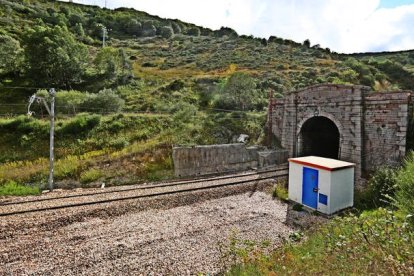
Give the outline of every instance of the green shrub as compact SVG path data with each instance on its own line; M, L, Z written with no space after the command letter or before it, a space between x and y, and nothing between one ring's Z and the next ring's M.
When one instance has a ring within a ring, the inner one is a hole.
M373 207L377 207L386 206L390 204L390 199L394 197L396 186L396 177L397 171L393 168L385 167L377 170L373 176L372 176L368 182L368 193L371 198L369 200L372 201L367 203L372 205Z
M172 28L174 33L177 34L181 33L182 29L181 29L180 25L174 22L172 22L171 25Z
M4 129L4 131L21 133L26 134L30 133L35 132L38 134L48 135L49 131L49 122L40 120L24 115L20 115L14 119L1 122L0 126L0 130Z
M233 38L237 38L238 36L237 32L234 30L228 27L221 27L219 30L215 31L214 30L214 35L218 37L228 36L229 37Z
M163 158L158 158L154 161L156 162L147 163L146 166L146 173L145 178L149 181L158 181L168 179L172 177L173 177L173 170L172 159L169 157L161 157Z
M95 113L120 112L124 106L125 101L118 96L115 92L110 89L103 89L97 94L88 94L88 98L84 101L83 106L84 110L90 110Z
M40 190L39 187L31 187L19 184L11 180L2 185L0 185L0 196L21 196L32 195L36 195L40 194Z
M83 38L85 35L84 29L82 24L80 23L76 23L76 24L73 29L74 29L74 33L80 37L81 38Z
M195 26L190 28L189 28L186 33L187 35L192 36L200 36L200 32L201 33L199 28Z
M121 136L115 139L113 139L110 141L108 146L115 149L119 150L124 148L128 146L129 144L129 140L128 142L127 138Z
M296 204L298 203L294 204L292 208L294 211L298 211L299 212L303 211L303 206L300 204Z
M118 120L114 120L109 123L106 127L107 130L112 133L116 133L120 131L126 127L125 124L118 119Z
M255 80L247 74L242 72L236 72L231 75L222 85L220 91L220 95L218 99L215 104L216 107L224 109L230 109L251 110L254 106L254 102L258 96L257 93Z
M67 177L75 177L78 173L79 169L81 165L81 162L79 158L75 156L67 156L66 158L57 160L55 163L55 172L54 174L57 179L63 179Z
M172 37L174 34L172 27L168 26L165 26L160 29L160 33L162 37L167 39Z
M75 117L71 119L68 123L64 124L62 128L58 131L56 132L58 133L60 132L67 135L77 135L88 132L89 131L95 127L100 123L101 117L100 115L99 115L80 114Z
M410 154L407 158L404 163L404 167L398 172L396 177L397 187L396 195L395 197L397 206L405 213L409 215L414 216L414 153L410 153ZM413 216L411 221L414 222Z
M102 177L103 174L102 173L99 169L92 169L94 168L90 169L81 173L80 178L80 182L84 184L92 182L97 180Z
M71 91L60 91L56 95L56 110L58 114L60 113L64 113L68 114L69 113L76 114L80 109L82 105L88 97L88 93L84 93L79 91L73 90L69 90Z
M0 75L9 73L17 71L22 61L22 56L23 50L21 49L19 41L18 41L7 35L0 34Z
M142 25L142 36L147 37L151 37L156 35L157 30L155 26L153 21L145 21Z
M407 70L406 70L404 66L397 62L392 61L388 59L385 59L384 61L373 64L384 73L387 74L389 80L395 83L398 83L401 88L404 89L412 89L413 87L413 81L414 77L412 73Z
M139 22L135 19L131 19L131 20L127 22L125 28L127 33L133 35L140 35L142 30L142 26L140 22Z
M240 265L242 264L238 264L234 266L226 273L227 276L231 275L236 276L259 276L263 275L263 274L257 266L250 264Z
M110 89L104 89L95 94L86 92L82 92L74 90L64 91L59 91L56 95L56 114L75 114L81 111L83 112L100 113L117 112L123 109L125 102L117 93ZM44 97L48 102L49 98L47 90L39 90L36 94L39 96ZM27 117L22 122L30 122L26 115L22 117ZM33 106L35 112L40 107L36 106Z
M274 190L272 196L275 198L277 198L283 201L287 201L288 199L288 190L284 187L281 185L277 185Z

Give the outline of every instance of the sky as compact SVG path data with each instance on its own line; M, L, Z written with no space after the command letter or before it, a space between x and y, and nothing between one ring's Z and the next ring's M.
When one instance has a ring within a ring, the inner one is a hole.
M271 35L300 42L309 39L312 45L318 44L324 48L329 48L334 51L343 53L391 51L414 49L414 0L173 0L73 0L73 2L103 6L106 4L108 8L129 7L162 17L176 19L213 29L218 29L223 26L229 27L241 34L267 38Z

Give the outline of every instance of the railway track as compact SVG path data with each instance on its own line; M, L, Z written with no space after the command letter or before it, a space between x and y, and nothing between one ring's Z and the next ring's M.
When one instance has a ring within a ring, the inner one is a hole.
M129 186L128 188L114 187L117 189L95 192L85 192L78 194L74 194L62 196L52 197L45 197L39 198L32 200L26 200L10 201L0 202L0 209L2 206L13 205L27 204L31 203L61 199L73 198L77 198L96 195L109 194L119 193L124 192L138 190L152 189L162 187L168 187L199 183L202 182L209 182L235 178L242 178L256 175L260 175L275 172L283 171L287 171L287 167L281 167L279 168L270 170L258 171L249 173L237 174L204 178L198 178L182 180L174 181L169 181L164 183L160 183L149 185L149 184Z
M180 181L150 185L143 185L120 189L91 193L75 194L63 196L42 198L31 200L0 203L0 217L11 216L21 214L47 211L107 203L134 199L151 198L168 195L188 193L206 190L254 183L287 176L288 170L286 166L281 166L276 169L238 175L230 175L219 177L215 177L211 178Z

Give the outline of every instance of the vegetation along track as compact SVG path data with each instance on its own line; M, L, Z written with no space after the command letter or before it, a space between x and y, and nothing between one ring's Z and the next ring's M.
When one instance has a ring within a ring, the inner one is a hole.
M236 175L217 177L206 179L199 179L192 181L187 181L166 183L151 185L142 185L123 189L82 194L43 198L34 200L0 203L0 216L8 216L20 214L54 210L66 208L99 204L127 200L134 199L147 198L205 190L245 184L287 176L287 169L284 165L275 169L240 175Z

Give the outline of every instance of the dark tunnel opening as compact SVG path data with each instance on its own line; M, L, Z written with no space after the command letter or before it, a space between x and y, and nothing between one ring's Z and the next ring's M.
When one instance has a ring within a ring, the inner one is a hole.
M311 118L304 123L300 132L300 156L309 156L311 155L329 158L338 159L339 151L340 136L339 131L335 123L326 117L319 116Z

